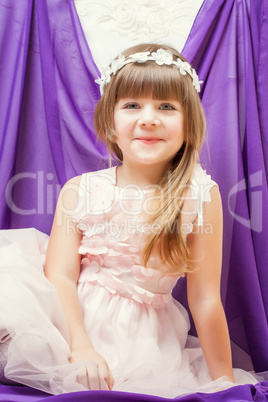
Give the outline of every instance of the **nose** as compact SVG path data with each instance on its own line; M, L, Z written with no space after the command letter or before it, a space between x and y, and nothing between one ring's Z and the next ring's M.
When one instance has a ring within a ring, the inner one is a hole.
M149 105L146 107L142 108L138 122L139 126L145 127L146 126L151 127L155 126L159 126L161 123L158 117L157 112L154 108L153 106Z

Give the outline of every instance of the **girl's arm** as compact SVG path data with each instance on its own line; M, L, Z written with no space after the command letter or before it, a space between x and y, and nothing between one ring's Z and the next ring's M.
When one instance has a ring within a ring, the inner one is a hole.
M215 186L210 190L211 202L204 204L204 223L202 227L195 226L192 234L188 236L191 259L197 272L187 273L187 290L189 307L193 317L200 342L204 355L206 359L212 380L225 376L229 377L232 382L234 382L229 334L225 315L221 301L220 292L221 267L222 257L222 210L221 199L218 187Z
M68 182L63 188L60 194L57 205L49 242L46 258L45 269L45 275L49 279L56 289L62 304L69 330L71 346L71 355L70 362L89 360L95 363L110 389L112 388L113 380L110 370L106 362L95 350L87 334L84 326L83 319L77 292L77 283L80 271L80 263L81 257L78 253L78 249L81 241L81 234L74 224L71 213L78 203L78 194L80 181L80 177L76 177ZM85 369L80 371L78 377L78 382L82 383L85 387L92 389L99 389L100 386L97 372L90 363Z

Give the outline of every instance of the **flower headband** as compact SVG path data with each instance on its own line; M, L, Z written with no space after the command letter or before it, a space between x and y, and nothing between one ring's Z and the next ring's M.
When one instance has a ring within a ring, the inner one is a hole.
M101 70L101 77L95 80L96 83L100 85L100 92L102 96L104 87L110 82L112 74L116 74L118 70L119 70L127 64L136 62L140 63L144 63L148 61L155 61L159 66L164 65L175 65L179 71L182 75L186 75L187 72L193 80L193 85L197 92L200 92L200 84L204 81L200 81L196 72L190 65L188 62L184 62L179 58L174 62L172 53L171 53L161 48L154 52L150 53L149 51L137 53L130 55L128 59L125 58L125 56L121 55L111 63L111 65Z

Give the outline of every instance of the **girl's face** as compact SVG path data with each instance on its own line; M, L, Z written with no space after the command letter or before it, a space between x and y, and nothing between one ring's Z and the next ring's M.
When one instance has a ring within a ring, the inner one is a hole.
M149 97L143 98L123 98L116 103L114 113L114 124L117 137L116 142L123 154L123 163L133 162L140 165L154 165L166 167L168 163L172 160L182 146L184 140L183 125L183 109L181 105L178 101L170 100L155 100Z

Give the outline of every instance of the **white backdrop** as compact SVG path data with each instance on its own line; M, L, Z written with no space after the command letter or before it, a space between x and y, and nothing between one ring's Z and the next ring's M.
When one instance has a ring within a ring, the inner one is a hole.
M100 68L107 66L115 56L128 47L134 45L145 42L155 42L170 45L181 51L185 43L197 13L204 0L108 0L74 0L79 17L87 40L94 59L99 69Z

